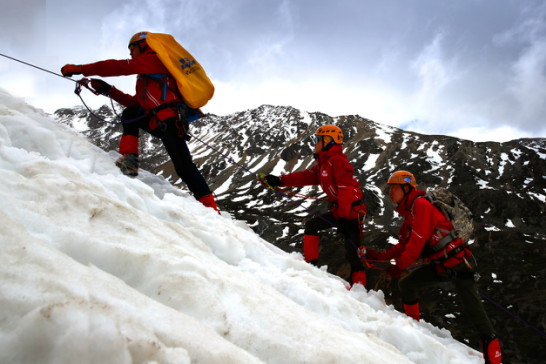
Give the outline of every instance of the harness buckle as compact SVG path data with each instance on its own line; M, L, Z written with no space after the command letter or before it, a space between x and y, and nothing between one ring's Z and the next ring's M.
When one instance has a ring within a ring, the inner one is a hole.
M162 121L156 116L156 121L158 125L158 126L162 132L165 132L167 129L167 125L166 123Z
M189 133L189 121L187 115L187 106L183 103L181 102L177 104L178 116L180 124L181 122L182 130L184 135L183 136L184 139L189 142L191 140L191 136Z

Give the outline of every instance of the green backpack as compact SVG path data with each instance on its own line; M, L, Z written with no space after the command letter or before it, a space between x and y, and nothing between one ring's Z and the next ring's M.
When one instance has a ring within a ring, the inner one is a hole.
M440 210L443 214L452 224L454 229L451 233L452 238L447 243L443 244L445 246L450 241L457 237L461 239L466 243L472 238L474 229L473 224L473 214L465 204L456 196L446 189L440 187L426 193L424 197L433 205ZM443 246L438 248L440 249L444 247Z

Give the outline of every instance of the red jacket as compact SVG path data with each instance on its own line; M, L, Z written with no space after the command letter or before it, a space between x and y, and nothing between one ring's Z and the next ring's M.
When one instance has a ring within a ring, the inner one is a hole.
M435 207L427 200L419 197L425 195L425 191L414 189L401 201L396 210L404 219L404 220L399 232L399 243L380 254L379 260L386 260L395 259L399 268L403 270L407 268L419 258L425 247L434 247L447 233L439 231L438 229L453 231L452 223ZM463 258L469 258L471 254L469 248L465 249L442 263L445 268L451 268L463 262ZM427 257L432 260L438 259L465 243L460 238L456 238L449 243L444 249ZM438 266L439 273L444 273L445 269L441 266Z
M163 104L181 102L175 80L153 50L149 48L146 51L133 59L121 60L106 60L90 64L82 65L82 72L84 76L99 76L103 77L122 76L137 74L136 93L133 97L113 87L110 92L110 96L122 105L136 107L143 107L147 112ZM177 117L177 113L174 109L171 108L158 111L158 116L160 120L164 121L170 117ZM164 80L158 80L145 75L148 74L161 74L166 76L167 85L165 96L165 100L162 100L164 89ZM157 122L155 118L150 119L150 127L153 131L157 126Z
M328 151L318 153L317 164L311 168L301 172L297 172L281 176L281 180L282 186L291 187L296 187L319 184L328 197L330 202L334 203L332 207L332 211L336 217L354 219L358 217L358 211L364 211L366 214L366 207L362 201L363 194L360 189L360 185L354 176L353 168L342 151L341 145L334 144ZM362 202L353 206L356 201Z

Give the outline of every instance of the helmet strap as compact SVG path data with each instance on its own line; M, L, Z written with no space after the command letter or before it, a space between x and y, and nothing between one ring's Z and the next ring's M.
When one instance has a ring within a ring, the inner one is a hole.
M327 151L332 147L334 143L334 139L330 137L331 140L330 141L327 145L325 145L324 138L323 136L322 141L322 151Z
M139 48L140 53L142 53L149 47L146 42L142 42L142 41L137 44ZM142 45L142 44L145 44L143 48Z
M407 204L407 200L406 197L409 195L413 188L414 187L408 184L402 184L401 186L403 193L404 196L401 202L405 200ZM407 192L406 193L405 186L408 186L409 188Z
M141 54L149 47L147 43L143 40L138 40L138 41L131 43L135 45L135 47L138 47L139 51L140 55ZM144 47L143 45L144 43Z

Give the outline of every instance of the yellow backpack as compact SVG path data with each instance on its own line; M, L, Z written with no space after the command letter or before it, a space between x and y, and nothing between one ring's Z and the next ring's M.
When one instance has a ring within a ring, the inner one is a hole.
M201 65L194 59L192 55L179 44L171 35L158 33L152 33L148 32L146 38L147 44L155 51L162 62L176 80L178 88L185 104L191 108L196 109L204 106L213 97L214 91L214 87Z

